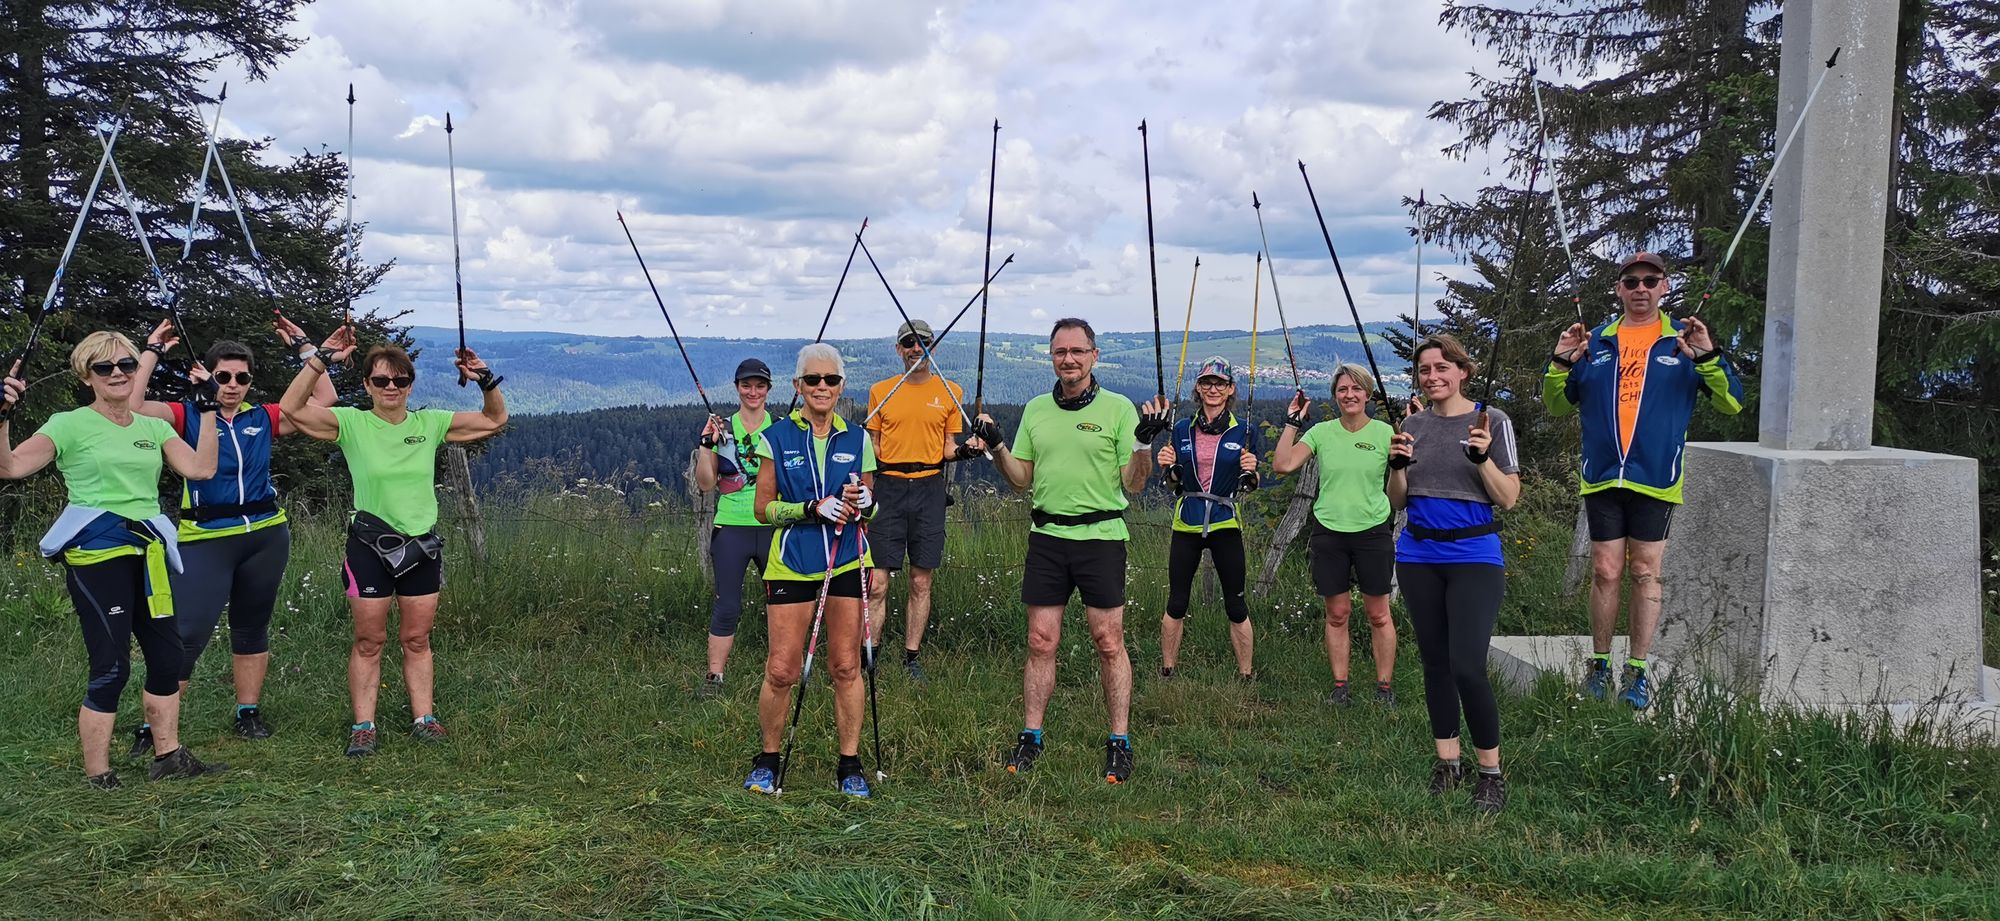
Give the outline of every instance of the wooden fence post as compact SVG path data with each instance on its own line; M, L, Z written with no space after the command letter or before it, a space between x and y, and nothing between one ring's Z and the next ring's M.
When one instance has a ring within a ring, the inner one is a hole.
M686 493L694 506L694 542L696 546L701 575L709 578L714 571L709 536L714 526L715 504L711 499L711 494L701 488L695 474L696 461L702 448L696 448L690 455L688 463L683 472ZM754 484L746 484L745 488L754 489Z
M1563 594L1568 595L1589 579L1591 568L1591 549L1586 512L1580 502L1562 586Z
M1303 530L1311 511L1318 487L1317 460L1309 459L1296 475L1293 495L1272 536L1255 588L1257 595L1268 595L1275 585L1278 570L1290 545Z
M462 445L447 445L447 470L453 491L458 494L460 510L460 525L471 546L474 559L483 565L488 558L482 519L469 470L469 459L467 449Z

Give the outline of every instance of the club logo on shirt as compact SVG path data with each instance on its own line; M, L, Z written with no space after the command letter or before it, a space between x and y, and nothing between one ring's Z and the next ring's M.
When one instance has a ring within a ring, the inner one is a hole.
M784 461L784 467L787 469L795 469L805 466L806 462L805 456L789 452Z
M1614 353L1606 351L1598 354L1591 362L1594 365L1601 365L1614 360Z
M1372 452L1378 450L1372 443L1364 442L1355 442L1353 446L1360 450Z
M411 435L402 440L407 445L418 445L427 442L428 438L424 435Z
M1075 427L1078 430L1088 432L1102 432L1101 426L1090 422L1078 422Z
M1241 450L1242 446L1240 443L1232 442L1227 442L1222 445L1223 448L1234 451L1235 450Z
M143 450L154 450L158 448L158 444L153 441L145 439L142 439L133 441L133 447Z
M260 426L255 427L244 428L243 433L247 435L254 436L259 435L264 429Z
M1656 358L1657 363L1667 366L1677 366L1682 360L1674 355L1663 355Z
M849 463L855 460L855 455L850 452L837 452L832 455L831 459L837 463Z

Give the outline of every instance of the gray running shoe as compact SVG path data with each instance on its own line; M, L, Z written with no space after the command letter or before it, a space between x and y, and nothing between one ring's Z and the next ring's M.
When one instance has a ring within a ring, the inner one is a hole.
M172 778L190 778L213 773L219 773L227 770L227 765L223 763L205 763L196 758L187 746L183 745L164 757L155 758L149 769L149 779L155 781Z
M1346 707L1352 704L1351 690L1347 684L1336 684L1326 699L1326 703L1333 706Z
M1374 697L1375 704L1386 709L1393 709L1397 703L1395 692L1391 686L1378 683Z
M916 659L906 659L903 664L907 676L912 683L919 685L927 684L927 673Z
M360 757L371 756L375 754L379 744L377 730L371 725L364 727L351 727L350 732L350 740L344 753L349 757Z
M267 739L273 734L269 724L261 719L260 711L253 707L240 711L235 717L234 728L237 735L248 740L258 740Z
M1463 764L1454 764L1439 760L1434 765L1429 785L1429 793L1434 796L1440 796L1460 786L1464 781L1468 773Z
M114 789L120 787L120 781L114 770L108 770L100 774L86 776L84 780L85 784L95 789L104 790Z
M1507 789L1503 775L1495 773L1476 772L1472 800L1475 807L1484 813L1493 814L1502 810L1507 800Z
M722 696L724 689L724 680L721 674L711 673L706 676L696 692L696 697L701 700L713 700Z
M448 734L444 726L432 715L427 715L413 722L412 735L415 740L424 743L440 743L446 740Z

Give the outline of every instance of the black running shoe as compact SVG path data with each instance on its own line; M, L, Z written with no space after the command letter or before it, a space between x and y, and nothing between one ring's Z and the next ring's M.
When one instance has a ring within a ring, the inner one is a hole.
M226 771L228 766L223 763L205 763L200 760L184 745L163 757L154 758L149 770L149 780L156 781L173 778L189 778Z
M903 664L907 677L914 685L927 685L927 675L920 663L915 659L905 659Z
M1043 744L1031 733L1024 731L1018 736L1016 745L1006 764L1006 770L1010 773L1021 773L1032 769L1043 750Z
M1429 793L1434 796L1442 795L1460 786L1466 778L1467 772L1463 764L1453 764L1438 760L1434 765L1429 786Z
M1344 683L1337 683L1329 694L1326 702L1330 705L1342 707L1348 707L1353 703L1349 686Z
M1245 685L1254 684L1256 680L1254 672L1239 672L1237 675L1238 682Z
M85 776L84 783L88 786L101 790L117 789L120 785L120 781L114 770L108 770L100 774Z
M131 747L128 753L128 758L135 759L153 750L154 745L153 735L149 725L142 724L135 728Z
M1159 672L1160 679L1173 679L1175 676L1175 668L1170 666L1162 666Z
M1379 706L1385 708L1395 708L1397 701L1396 696L1391 685L1378 683L1373 701Z
M1123 784L1129 780L1133 769L1133 757L1129 740L1107 740L1107 749L1104 773L1107 784Z
M1476 772L1472 797L1473 805L1482 812L1492 814L1501 811L1507 800L1507 790L1504 778L1501 774L1495 773Z
M268 739L273 733L268 724L262 720L258 708L253 707L238 711L233 725L237 735L248 740L257 740Z

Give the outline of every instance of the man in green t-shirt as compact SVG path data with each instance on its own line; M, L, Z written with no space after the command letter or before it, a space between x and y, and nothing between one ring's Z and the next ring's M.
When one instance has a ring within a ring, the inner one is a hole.
M1024 672L1024 727L1006 767L1011 774L1030 769L1043 749L1042 722L1053 687L1062 616L1072 592L1082 597L1097 651L1110 725L1105 772L1107 783L1124 783L1133 770L1128 721L1132 671L1123 638L1127 528L1122 516L1127 493L1142 490L1151 473L1150 442L1169 427L1169 405L1163 394L1146 403L1144 416L1122 395L1100 390L1092 372L1098 355L1093 328L1082 319L1065 318L1054 324L1049 350L1058 381L1052 392L1028 402L1011 452L992 417L981 414L967 447L989 451L1001 474L1017 489L1031 490L1033 523L1023 573L1022 602L1027 606L1029 653Z

